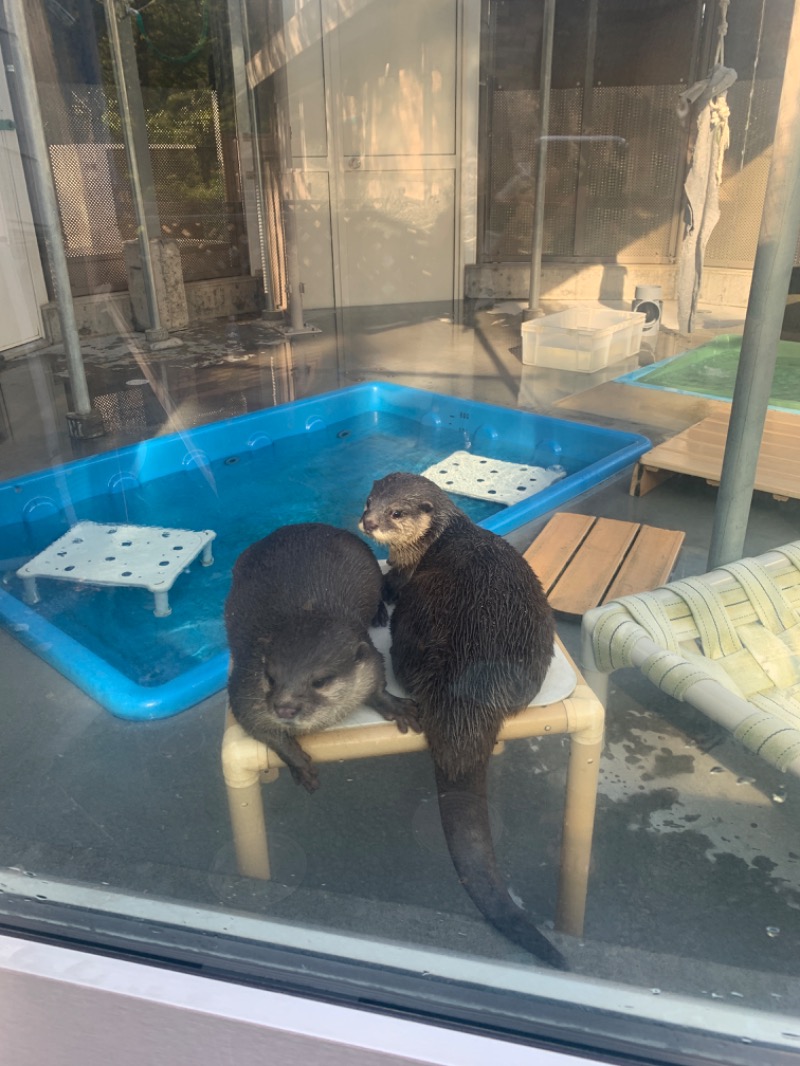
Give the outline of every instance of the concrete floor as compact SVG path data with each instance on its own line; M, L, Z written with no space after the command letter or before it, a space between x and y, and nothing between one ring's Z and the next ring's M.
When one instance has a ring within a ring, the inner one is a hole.
M483 924L458 884L443 844L427 754L323 767L321 792L308 797L284 773L266 794L274 851L275 883L264 884L236 876L219 758L224 692L166 721L135 723L114 719L7 633L0 630L0 691L4 692L0 766L0 867L10 868L0 887L14 892L15 876L47 881L52 899L65 882L295 925L477 956L519 967L530 960ZM633 987L789 1014L799 1010L800 878L795 816L800 785L765 766L691 708L660 695L635 672L621 671L613 677L584 940L554 935L575 972ZM141 338L106 338L84 344L90 390L102 406L109 433L95 441L77 441L67 433L68 383L60 349L6 361L1 373L0 475L3 480L58 462L365 380L379 379L646 433L655 443L704 416L711 401L663 395L612 381L642 361L669 355L741 326L742 312L705 312L702 329L687 340L666 325L641 356L590 376L521 366L518 305L470 306L455 320L439 307L307 315L322 331L287 343L269 322L220 323L181 333L182 347L149 354ZM567 742L557 739L511 744L492 766L491 795L498 853L515 891L544 926L553 915ZM716 493L705 484L677 476L640 500L630 497L625 473L563 508L687 531L674 576L704 572ZM800 504L755 496L745 552L755 555L799 536ZM579 624L559 617L558 631L573 656L579 655ZM509 538L524 549L544 523L542 517Z

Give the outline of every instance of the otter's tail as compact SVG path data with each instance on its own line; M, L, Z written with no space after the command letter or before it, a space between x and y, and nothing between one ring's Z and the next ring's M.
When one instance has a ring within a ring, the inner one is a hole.
M506 937L557 969L568 969L563 956L530 921L512 899L498 869L490 832L486 787L488 767L483 763L471 771L451 780L434 763L440 813L446 841L459 879L470 897L487 920Z

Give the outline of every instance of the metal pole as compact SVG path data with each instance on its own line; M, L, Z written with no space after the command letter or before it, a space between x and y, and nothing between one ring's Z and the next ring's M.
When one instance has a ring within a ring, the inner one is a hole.
M786 300L800 227L800 0L795 0L771 161L731 411L730 422L707 563L710 569L742 557L759 453L774 372Z
M247 84L246 69L250 59L249 30L245 0L228 0L229 26L233 64L236 119L244 180L252 173L254 185L257 228L257 252L260 265L265 304L264 309L266 313L275 312L275 285L270 265L271 261L267 240L267 199L264 186L258 118L256 110L255 90Z
M128 18L127 7L115 0L103 0L108 31L112 63L117 91L123 137L131 178L132 195L137 227L137 237L139 245L145 294L152 329L145 332L149 341L167 340L168 333L162 326L158 304L148 230L148 214L143 191L143 183L137 153L126 75L126 66L121 43L118 18Z
M127 17L118 20L116 24L119 35L121 70L124 77L126 96L126 105L130 119L129 128L140 182L142 202L147 234L151 240L160 238L162 234L155 189L155 181L149 145L144 105L140 86L131 18Z
M20 85L17 101L31 153L31 160L44 228L44 238L68 366L73 405L77 416L87 416L93 412L85 374L75 316L56 194L49 164L49 153L43 125L24 8L24 0L6 0L6 10L10 45Z
M287 68L285 62L274 72L276 127L280 156L281 180L281 199L284 239L284 252L286 272L289 325L281 328L284 335L289 336L320 332L318 328L304 323L300 262L295 214L296 204L295 185L291 136L289 83Z
M284 234L284 249L286 272L289 325L290 332L303 332L304 322L301 288L299 256L296 241L294 177L289 109L289 95L288 74L286 66L282 65L273 76L275 88L275 105L277 134L280 156L281 203Z
M551 81L556 0L544 0L541 66L540 79L540 110L539 133L537 144L533 231L528 309L525 318L534 318L538 312L541 292L541 262L542 258L547 156L549 125Z

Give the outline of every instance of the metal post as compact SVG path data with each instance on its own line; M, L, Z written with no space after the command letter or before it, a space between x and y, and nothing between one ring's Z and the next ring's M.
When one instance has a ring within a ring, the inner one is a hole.
M117 91L123 137L131 178L133 204L135 212L145 294L151 326L146 333L148 341L162 341L168 339L168 332L162 326L158 304L148 230L148 213L143 192L143 181L137 151L137 141L135 137L127 84L126 67L121 41L118 19L129 18L127 7L116 0L103 0L104 9L108 28L111 57Z
M119 35L121 71L124 79L128 112L130 119L129 128L140 182L142 206L147 235L152 240L162 237L160 218L156 198L155 181L150 153L145 111L141 91L130 15L118 20L116 24Z
M246 69L250 59L249 30L245 0L228 0L229 28L231 43L237 131L244 180L251 172L254 184L257 230L257 252L260 265L265 304L264 311L268 314L275 311L275 286L271 271L267 232L267 199L264 187L258 117L256 112L254 90L247 84Z
M544 7L540 83L540 109L539 136L537 140L537 150L531 263L528 308L525 317L529 319L535 317L539 308L541 292L541 262L542 258L547 156L547 149L549 129L550 101L555 14L556 0L545 0Z
M31 155L31 160L44 230L44 238L66 355L74 410L68 416L71 434L80 437L95 437L103 434L102 419L93 411L86 379L75 316L56 194L49 162L49 153L43 125L24 8L24 0L7 0L5 7L14 66L18 75L20 88L15 105L19 108Z
M731 415L711 538L708 565L710 569L742 557L759 453L770 394L791 273L800 227L800 0L795 0L771 161L731 411Z
M289 85L287 68L285 62L274 73L276 121L277 138L280 152L281 184L281 196L289 321L289 326L279 327L286 337L320 332L318 328L304 323L300 265L295 214L296 199L291 135Z

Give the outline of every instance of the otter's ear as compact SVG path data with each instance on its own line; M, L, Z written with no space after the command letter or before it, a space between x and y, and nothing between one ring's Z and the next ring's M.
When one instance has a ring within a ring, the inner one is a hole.
M419 507L422 512L429 513L434 509L434 505L429 501L425 500L420 503Z
M366 641L361 641L357 647L354 654L354 662L359 663L365 661L368 657L370 646Z

